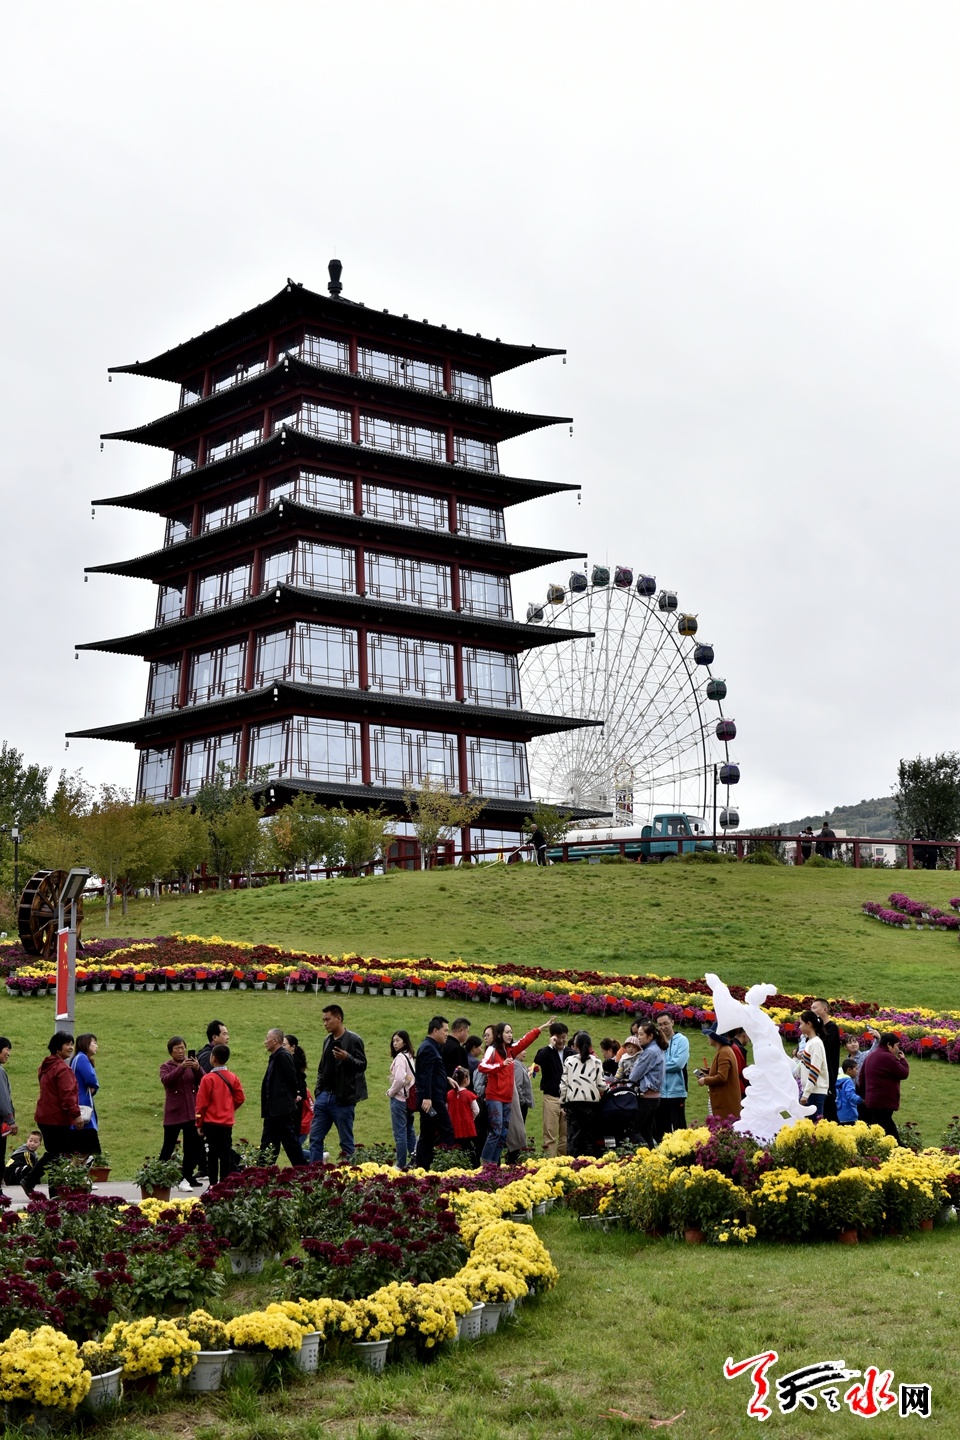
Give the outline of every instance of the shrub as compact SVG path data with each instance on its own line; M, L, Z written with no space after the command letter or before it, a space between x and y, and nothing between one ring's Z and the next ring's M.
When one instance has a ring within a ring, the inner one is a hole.
M759 1184L750 1196L751 1218L761 1236L767 1238L784 1237L800 1241L808 1234L813 1221L814 1202L811 1178L792 1168L784 1167L772 1170L762 1176Z
M688 1169L679 1167L670 1177L669 1196L669 1212L672 1228L679 1230L690 1228L705 1230L712 1224L729 1216L744 1213L747 1202L747 1192L717 1170L709 1170L696 1164Z

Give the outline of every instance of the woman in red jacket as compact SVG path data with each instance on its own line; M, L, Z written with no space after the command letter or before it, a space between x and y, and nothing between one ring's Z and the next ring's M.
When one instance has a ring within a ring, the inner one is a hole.
M85 1123L80 1116L77 1079L68 1062L74 1050L73 1037L65 1032L56 1032L48 1043L48 1054L41 1063L38 1074L40 1091L34 1118L43 1137L45 1149L44 1159L31 1177L32 1187L36 1185L48 1163L63 1153L89 1153L91 1138L96 1144L96 1135L85 1134Z
M487 1049L478 1069L486 1076L484 1095L489 1123L488 1135L481 1154L481 1163L499 1163L509 1124L514 1083L513 1058L520 1054L540 1035L542 1027L536 1027L515 1044L510 1023L499 1023L493 1027L493 1042Z

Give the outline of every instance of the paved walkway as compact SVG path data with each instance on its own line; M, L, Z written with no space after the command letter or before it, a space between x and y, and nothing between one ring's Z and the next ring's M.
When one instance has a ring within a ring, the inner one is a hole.
M140 1188L131 1182L110 1182L93 1184L93 1194L108 1196L118 1196L128 1203L138 1203L141 1198ZM5 1184L2 1188L4 1194L10 1197L12 1209L22 1208L30 1200L21 1187L15 1185ZM199 1197L207 1187L207 1181L189 1192L174 1189L171 1193L171 1198L184 1199L194 1196ZM36 1194L47 1196L47 1187L41 1184L36 1187Z

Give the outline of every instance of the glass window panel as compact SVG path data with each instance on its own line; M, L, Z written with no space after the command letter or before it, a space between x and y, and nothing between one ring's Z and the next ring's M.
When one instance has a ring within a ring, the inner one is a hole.
M182 447L173 453L171 477L176 477L193 470L197 465L199 450L199 443L195 442Z
M368 637L368 673L370 688L397 694L413 694L440 699L454 699L456 694L453 645L401 636L370 633Z
M512 599L509 577L478 570L461 568L461 607L466 612L506 619L513 619Z
M435 530L447 530L449 522L449 509L446 497L425 494L372 483L363 483L363 512L385 520Z
M366 557L366 593L381 599L434 608L447 608L450 603L450 567L414 558L368 551Z
M173 661L156 661L151 663L145 714L153 714L177 709L179 704L180 676L180 660Z
M529 796L525 743L479 737L468 737L468 761L471 790L480 795L525 798Z
M186 582L175 585L164 585L159 587L156 625L162 625L178 620L183 617L185 612Z
M225 362L213 371L211 393L217 393L266 370L267 346L262 345L235 359Z
M258 497L258 486L253 486L238 490L207 504L203 510L202 532L206 533L235 523L256 513Z
M504 515L502 509L460 501L457 505L458 528L460 532L473 537L494 540L505 540Z
M517 656L469 647L464 647L463 654L464 676L464 689L466 698L476 704L517 707L521 704Z
M231 773L236 771L239 755L240 731L236 731L185 741L183 746L181 794L190 795L216 778L219 765L224 764Z
M255 767L270 766L270 778L289 776L305 779L358 783L362 775L360 759L360 726L352 722L300 716L295 716L280 722L251 727L251 764Z
M187 697L187 704L199 704L241 692L244 687L246 652L246 640L195 652L191 657Z
M299 540L264 557L261 585L262 592L279 583L287 583L310 589L339 591L352 594L356 591L355 570L355 553L353 549L304 540Z
M446 460L446 439L444 431L430 427L420 426L361 411L360 420L360 435L362 444L396 453L403 453L430 460L441 461Z
M181 389L180 408L184 408L200 401L203 397L204 376L202 372L183 382Z
M490 377L472 372L453 368L451 372L451 386L454 397L461 400L486 405L493 405Z
M298 621L295 625L257 635L254 684L259 687L280 679L347 688L358 685L357 636L356 631Z
M388 383L426 390L436 393L443 393L443 368L441 363L361 346L358 350L358 372L366 378L384 381Z
M300 328L277 338L277 357L287 354L313 365L349 372L349 341L324 335L310 329L304 330Z
M190 537L192 532L192 510L187 509L177 515L167 518L164 545L167 547L178 543Z
M326 437L349 443L352 438L351 411L304 399L276 407L272 414L272 429L274 434L283 426L309 434Z
M494 473L499 473L498 453L496 444L473 437L454 433L454 460L455 464Z
M172 788L174 757L174 746L153 749L148 749L140 751L136 791L138 798L159 801L170 799L172 794Z
M270 487L268 494L268 504L273 505L285 497L308 507L352 514L354 507L353 482L351 477L326 475L308 471L299 471L287 476Z
M218 432L209 438L207 446L206 463L211 464L230 455L241 452L259 443L262 438L262 427L260 423L251 426L249 421L245 427L239 426Z
M371 726L370 735L372 784L399 788L419 785L428 774L448 789L459 790L456 735L386 726Z
M252 569L252 561L245 560L226 570L209 572L197 579L194 613L200 613L234 603L247 597L250 593Z

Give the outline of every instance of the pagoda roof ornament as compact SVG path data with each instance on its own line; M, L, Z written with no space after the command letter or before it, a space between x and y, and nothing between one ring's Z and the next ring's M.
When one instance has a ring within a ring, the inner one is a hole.
M337 259L331 259L328 265L328 271L330 278L327 288L330 294L335 297L339 297L342 292L342 286L340 278L342 273L342 263Z

